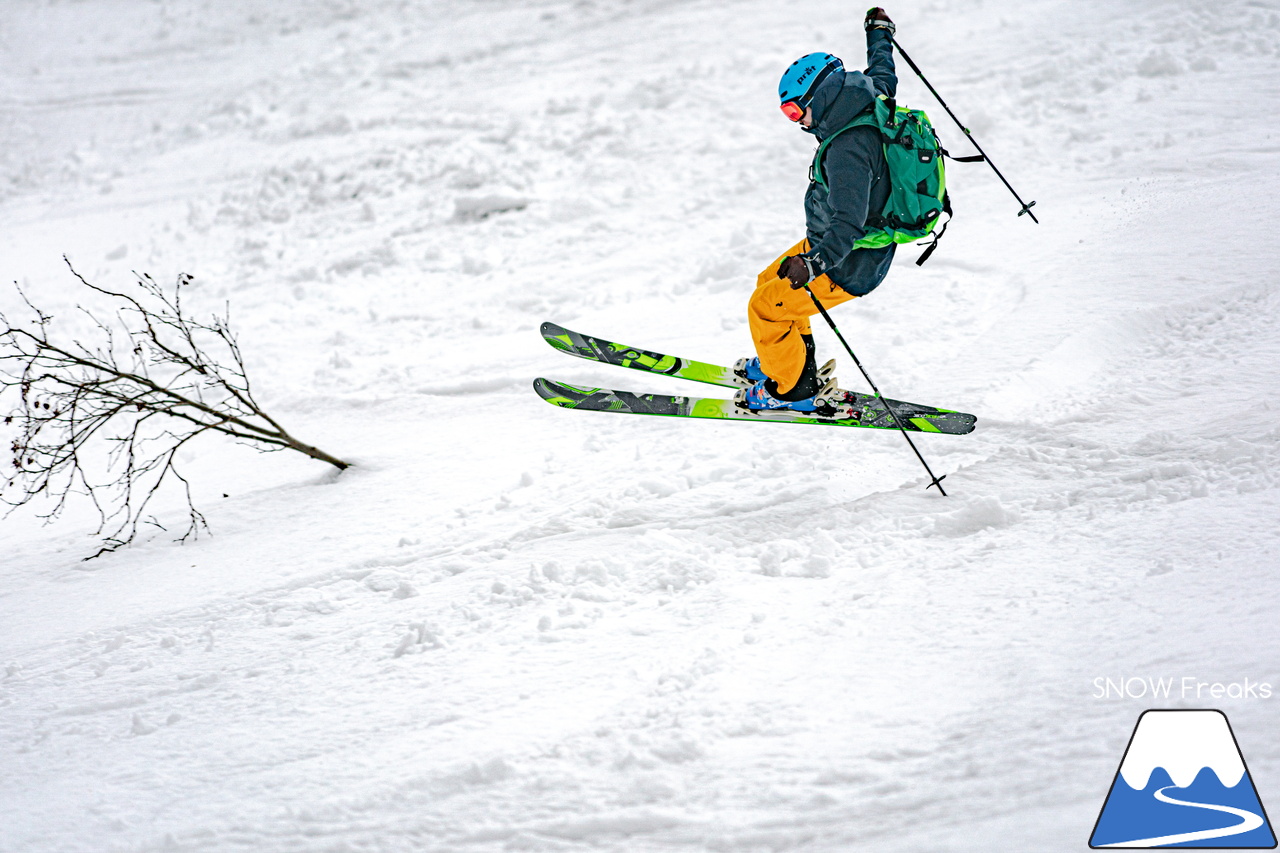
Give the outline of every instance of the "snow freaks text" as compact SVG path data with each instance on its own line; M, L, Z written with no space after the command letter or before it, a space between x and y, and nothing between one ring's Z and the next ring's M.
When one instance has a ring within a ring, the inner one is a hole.
M1188 699L1270 699L1274 693L1270 682L1261 682L1246 678L1242 681L1222 682L1203 681L1195 677L1147 677L1098 677L1093 680L1093 699L1140 699L1163 698Z

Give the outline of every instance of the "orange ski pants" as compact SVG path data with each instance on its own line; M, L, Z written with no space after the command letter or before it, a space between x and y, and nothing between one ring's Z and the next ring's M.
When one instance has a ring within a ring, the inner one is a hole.
M782 259L809 251L809 242L806 238L780 256L759 274L756 287L749 301L748 314L750 329L763 372L775 381L779 393L790 391L801 378L806 360L806 350L800 335L811 335L810 317L819 313L805 289L792 289L790 280L777 277ZM856 298L835 284L824 274L810 282L809 287L826 309Z

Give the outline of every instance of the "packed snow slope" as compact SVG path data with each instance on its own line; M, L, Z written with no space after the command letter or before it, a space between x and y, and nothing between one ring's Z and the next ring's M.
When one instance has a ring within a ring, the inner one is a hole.
M0 521L0 851L1082 851L1138 714L1146 707L1220 707L1229 715L1263 802L1280 802L1279 550L1280 350L1276 178L1280 157L1280 6L1257 2L923 2L890 7L902 43L1041 218L1033 225L985 165L950 168L957 218L927 266L907 247L881 289L838 310L835 318L886 395L977 413L976 433L916 439L951 494L939 496L899 435L856 430L663 420L556 410L531 393L534 376L641 391L696 394L706 387L569 360L538 339L540 321L718 363L751 353L744 310L757 271L799 238L811 140L777 113L776 78L797 55L820 49L862 63L861 8L838 2L243 0L8 0L0 43L0 269L72 335L89 334L63 253L93 282L128 288L134 269L164 281L192 272L187 305L210 314L227 303L266 407L298 436L357 464L340 475L318 463L208 439L182 459L213 534L178 546L182 501L171 493L140 542L94 561L93 516L79 504L49 527L25 509ZM1274 698L1095 699L1095 677L1270 682ZM955 154L964 139L901 61L899 102L927 109ZM0 288L0 311L23 315L17 292ZM838 371L846 388L864 388L847 356ZM817 328L821 357L840 356L833 335Z

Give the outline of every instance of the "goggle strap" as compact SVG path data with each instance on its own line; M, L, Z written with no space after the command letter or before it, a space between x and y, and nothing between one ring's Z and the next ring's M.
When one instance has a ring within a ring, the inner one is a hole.
M807 106L823 81L835 70L838 63L832 62L826 65L818 74L804 96L802 102L802 106Z

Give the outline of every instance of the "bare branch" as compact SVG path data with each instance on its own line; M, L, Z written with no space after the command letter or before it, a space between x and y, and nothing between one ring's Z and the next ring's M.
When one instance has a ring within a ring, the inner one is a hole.
M200 434L219 433L268 453L289 448L344 470L349 464L293 437L258 405L251 389L240 344L229 323L229 305L205 323L186 314L181 292L193 279L180 274L170 294L148 275L135 273L141 295L114 291L88 282L67 260L68 269L84 287L117 303L110 322L79 306L99 335L97 343L58 343L52 336L54 318L37 307L19 287L20 298L34 317L24 326L15 325L0 313L0 403L7 400L3 422L12 434L10 471L0 479L0 501L17 508L42 498L48 504L40 516L47 520L60 516L72 495L87 497L98 513L102 546L94 557L132 543L142 523L160 524L144 514L166 482L176 482L187 502L188 524L179 541L196 537L207 528L206 518L194 507L190 482L177 468L177 453Z

